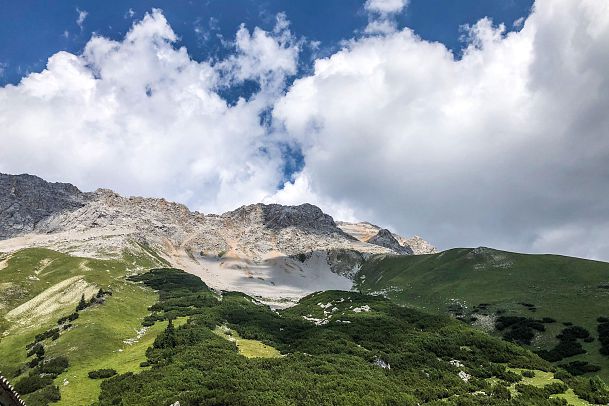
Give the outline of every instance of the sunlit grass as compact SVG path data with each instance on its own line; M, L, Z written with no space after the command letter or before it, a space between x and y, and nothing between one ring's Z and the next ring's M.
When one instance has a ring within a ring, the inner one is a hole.
M278 350L259 341L255 340L241 338L237 332L225 326L219 326L214 329L214 333L226 339L235 343L241 355L250 358L276 358L282 356Z

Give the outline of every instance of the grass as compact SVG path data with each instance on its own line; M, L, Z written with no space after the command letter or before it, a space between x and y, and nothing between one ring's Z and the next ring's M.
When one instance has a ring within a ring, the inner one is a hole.
M557 344L555 337L563 327L562 322L571 322L585 328L596 337L597 317L607 315L609 311L605 305L609 299L609 263L552 255L537 255L519 254L489 249L459 248L436 254L400 257L382 257L373 259L363 266L356 283L361 291L367 293L383 293L396 302L438 313L447 313L457 302L463 306L465 313L471 312L475 306L481 303L489 303L489 315L498 310L504 310L507 314L520 315L535 318L550 317L556 319L558 323L546 324L547 331L533 342L533 349L549 348ZM596 339L593 343L583 343L587 353L563 361L582 360L599 365L603 368L598 375L609 381L609 358L599 354L599 344ZM519 303L534 303L536 311L532 312Z
M540 388L553 383L560 383L561 381L555 378L553 373L534 369L528 371L533 371L535 375L532 377L527 377L521 374L528 369L516 368L508 368L507 369L522 376L522 380L518 383L534 386ZM573 389L569 388L564 393L552 395L549 398L561 398L567 401L568 404L574 406L588 406L591 404L586 401L581 399L574 393ZM516 389L516 383L509 385L508 388L512 396L518 396L518 392ZM486 379L493 384L499 382L497 378Z
M528 377L521 375L527 369L513 368L507 368L511 371L519 374L524 377L520 383L526 384L540 388L552 383L558 383L563 382L555 378L553 373L539 370L531 370L535 373L534 377Z
M554 377L554 373L537 370L533 370L535 377L529 377L523 376L521 383L541 388L549 384L562 382ZM581 399L574 393L573 389L569 388L565 393L552 395L549 397L554 398L561 398L567 401L569 405L578 406L586 406L591 404L586 401ZM526 369L509 368L508 369L521 375ZM515 392L514 385L510 386L511 391Z
M145 352L147 348L151 346L156 336L166 328L168 322L158 322L147 330L136 342L130 345L122 342L116 342L116 348L110 352L106 349L99 351L95 347L88 351L81 351L83 355L74 360L73 354L70 358L75 365L59 377L56 382L60 387L62 398L56 405L79 405L90 404L98 399L102 380L88 378L88 372L100 369L115 369L118 373L135 372L143 370L139 365L146 360ZM175 327L186 323L186 318L180 318L174 321ZM135 328L130 334L129 338L136 336ZM67 341L63 347L77 343ZM65 351L65 348L55 348L57 352ZM69 382L64 386L63 381ZM75 349L71 352L79 351Z
M225 326L219 326L214 329L214 333L230 341L235 343L240 354L248 358L276 358L281 357L280 351L259 341L255 340L241 338L237 332Z
M122 258L114 260L103 260L75 257L50 250L37 248L18 251L10 256L0 274L0 371L9 376L13 376L17 368L27 362L25 346L33 341L35 335L56 326L57 319L74 311L79 295L72 302L58 303L42 303L57 308L46 318L31 326L18 324L5 318L9 311L39 295L50 287L81 274L88 285L111 290L113 295L106 298L106 302L83 310L71 329L64 331L56 341L45 340L47 358L62 355L67 356L70 364L69 369L55 380L61 391L62 399L58 405L78 405L89 404L97 399L101 380L90 380L87 375L88 371L104 368L113 368L120 373L140 370L139 364L146 360L145 351L152 343L159 332L164 330L166 323L158 323L142 333L141 321L149 313L148 307L157 301L158 295L152 289L127 281L124 277L147 267L155 266L160 262L148 252L139 256L128 253ZM186 322L180 318L176 324Z
M588 406L592 405L588 402L579 398L574 392L573 389L568 389L565 393L561 394L559 394L551 395L550 398L555 398L564 399L569 405L578 406Z

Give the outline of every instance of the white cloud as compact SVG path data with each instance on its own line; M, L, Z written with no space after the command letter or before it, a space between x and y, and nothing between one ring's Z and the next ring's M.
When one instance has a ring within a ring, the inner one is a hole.
M77 8L76 11L78 15L76 22L78 26L82 29L83 27L84 22L88 15L88 12L84 10L81 10Z
M291 188L291 202L318 196L350 208L356 214L373 212L368 219L383 224L392 224L405 234L420 233L443 247L466 245L491 245L510 249L554 251L609 259L606 247L609 229L598 226L588 234L589 225L605 222L609 211L609 114L609 3L602 0L570 1L540 0L519 32L506 34L504 26L494 27L487 18L469 28L470 44L459 61L441 44L423 41L408 29L388 35L351 41L345 48L330 57L316 62L314 75L298 80L274 109L274 119L285 127L285 133L302 146L306 163L300 188ZM565 252L568 241L574 248Z
M513 27L518 28L522 27L523 23L524 23L525 19L524 17L521 17L517 19L513 22Z
M240 27L235 37L233 54L221 62L193 61L185 48L175 47L176 35L158 9L136 24L121 42L93 36L80 56L61 51L50 58L45 71L27 75L19 85L0 88L0 171L12 173L31 172L52 180L70 181L83 188L110 187L124 194L164 196L207 211L219 211L255 201L314 202L338 218L370 220L405 234L420 234L443 247L485 245L524 251L546 251L607 259L609 198L609 3L603 0L539 0L519 31L510 33L485 18L466 29L468 45L459 60L441 44L425 41L409 30L384 30L381 35L353 39L331 57L316 60L314 74L296 80L284 96L285 80L297 71L300 43L290 33L286 18L280 14L273 32ZM305 167L278 192L277 185L284 177L281 144L302 148ZM249 99L230 105L220 95L224 89L247 80L257 80L262 88ZM378 6L370 23L393 22ZM273 108L273 125L261 124L260 115Z
M408 4L408 0L367 0L364 6L366 10L370 12L374 12L384 14L398 13L405 9Z
M371 35L380 34L384 35L392 33L397 30L397 24L395 18L396 14L401 12L408 6L408 0L367 0L364 6L365 10L370 14L368 16L369 22L364 32Z
M259 114L269 107L267 97L254 96L230 106L217 93L224 82L223 71L228 66L242 77L269 75L268 71L289 71L295 62L288 60L297 56L286 43L287 34L284 30L277 36L256 29L251 34L242 26L238 35L239 52L236 59L217 65L193 61L185 49L173 46L176 36L160 11L155 10L133 26L122 42L95 36L88 42L82 55L59 52L51 57L44 72L28 74L19 85L0 88L0 125L4 126L1 134L0 171L12 173L30 172L49 179L72 182L83 188L110 187L126 194L162 196L188 203L191 207L214 211L228 209L246 201L257 201L274 189L281 178L281 155L260 122ZM253 60L260 62L258 68L249 62ZM259 94L268 94L264 86Z
M397 24L393 19L374 19L369 22L364 31L367 34L389 34L395 32L397 28Z
M236 35L235 45L236 53L223 62L221 66L228 73L227 77L238 82L246 80L254 80L261 83L265 87L277 90L287 76L296 74L299 43L294 38L289 30L289 24L284 14L278 14L274 31L270 33L256 27L251 34L242 24Z

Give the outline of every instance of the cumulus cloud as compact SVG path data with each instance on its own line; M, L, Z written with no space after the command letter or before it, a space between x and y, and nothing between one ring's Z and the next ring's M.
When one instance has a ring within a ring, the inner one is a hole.
M408 6L408 0L367 0L364 6L365 10L370 14L368 16L369 22L364 31L367 34L388 34L397 31L397 24L395 20L395 15L403 11Z
M225 78L239 82L247 80L253 80L260 83L263 87L279 89L287 76L296 74L297 67L297 61L299 50L299 43L292 35L289 29L289 24L285 15L280 13L276 19L276 24L273 32L267 32L257 27L251 32L242 24L237 32L235 43L236 53L230 57L220 65L226 72Z
M133 26L121 42L98 36L92 37L81 55L59 52L51 57L44 72L28 74L18 85L0 88L0 119L2 147L0 151L0 172L27 172L41 175L48 179L72 182L87 190L103 186L128 194L161 196L187 203L194 208L209 210L224 210L246 201L259 201L281 181L281 152L268 136L266 128L260 123L260 114L269 108L269 98L255 96L230 105L218 94L225 84L224 71L235 72L235 80L269 76L271 71L282 77L292 71L298 52L288 44L290 34L282 20L276 33L266 33L258 29L251 32L241 26L236 37L237 54L235 58L215 64L191 60L186 49L174 46L177 36L159 10L155 10ZM259 94L268 94L263 83Z
M350 42L344 49L325 59L316 61L314 75L297 80L284 98L277 102L274 112L275 121L283 125L285 133L302 147L306 165L290 187L292 201L314 196L338 202L357 213L373 211L370 220L392 226L405 234L420 233L443 247L487 245L510 249L561 252L589 257L609 259L607 250L609 201L609 41L609 4L603 0L569 1L539 0L519 32L506 33L504 26L495 26L487 18L468 28L469 44L459 60L441 44L423 41L409 29L378 37L367 37Z
M367 11L371 12L375 12L381 14L388 14L401 12L408 4L408 0L367 0L364 6Z
M147 15L120 41L94 36L79 56L62 51L52 56L43 72L29 74L17 85L0 88L0 172L31 172L52 180L70 181L83 188L110 187L124 194L163 196L205 211L219 211L260 200L295 204L308 201L319 205L337 218L369 220L407 235L418 233L443 248L484 245L513 250L554 252L609 260L609 198L609 3L603 0L539 0L516 33L485 18L465 29L465 49L459 59L441 44L424 41L409 29L397 30L388 17L403 9L393 3L367 2L366 7L379 25L388 20L389 28L347 42L342 49L327 58L316 60L313 74L297 79L285 93L286 82L297 72L300 44L290 31L286 17L279 14L274 31L240 27L234 37L232 55L219 62L191 60L185 48L176 47L177 36L158 9ZM284 179L285 145L302 153L305 167L277 191L277 185ZM222 98L223 90L250 80L260 84L254 96L231 103Z

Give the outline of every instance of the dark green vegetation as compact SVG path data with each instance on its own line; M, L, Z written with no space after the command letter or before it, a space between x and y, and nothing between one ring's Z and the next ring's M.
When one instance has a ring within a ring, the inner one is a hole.
M113 369L98 369L100 370L90 371L88 374L89 378L94 379L103 379L111 377L117 374L117 371Z
M225 292L220 298L190 275L174 269L158 269L133 278L159 290L160 302L150 307L151 315L144 323L188 315L187 323L177 327L170 322L147 351L147 363L151 368L137 374L121 374L103 381L98 405L148 405L171 404L177 401L182 405L410 405L420 404L455 405L524 405L565 404L563 400L549 397L569 391L590 399L596 396L603 401L609 401L609 393L605 387L560 371L561 381L554 378L555 367L524 348L498 339L444 316L436 316L396 305L384 298L351 292L332 291L316 293L303 298L296 306L277 313L241 293ZM219 326L230 328L246 339L258 340L279 350L284 356L275 358L250 358L240 355L235 343L212 331ZM530 371L551 376L547 381L529 382L517 371Z
M609 356L609 318L602 316L597 319L598 323L597 332L598 330L599 341L601 346L600 353L604 355Z
M609 319L605 319L609 297L609 263L552 255L532 255L511 253L485 248L470 249L453 249L438 254L404 257L378 257L367 262L358 275L357 285L363 293L382 293L397 303L409 305L437 313L448 314L506 339L526 346L557 365L564 365L574 373L594 373L609 381Z
M31 367L24 376L15 382L15 390L22 395L27 395L29 405L45 405L60 400L61 397L58 386L53 384L55 379L68 368L69 363L67 358L62 356L56 358L48 359L44 359L44 351L36 354L36 363L31 365Z

